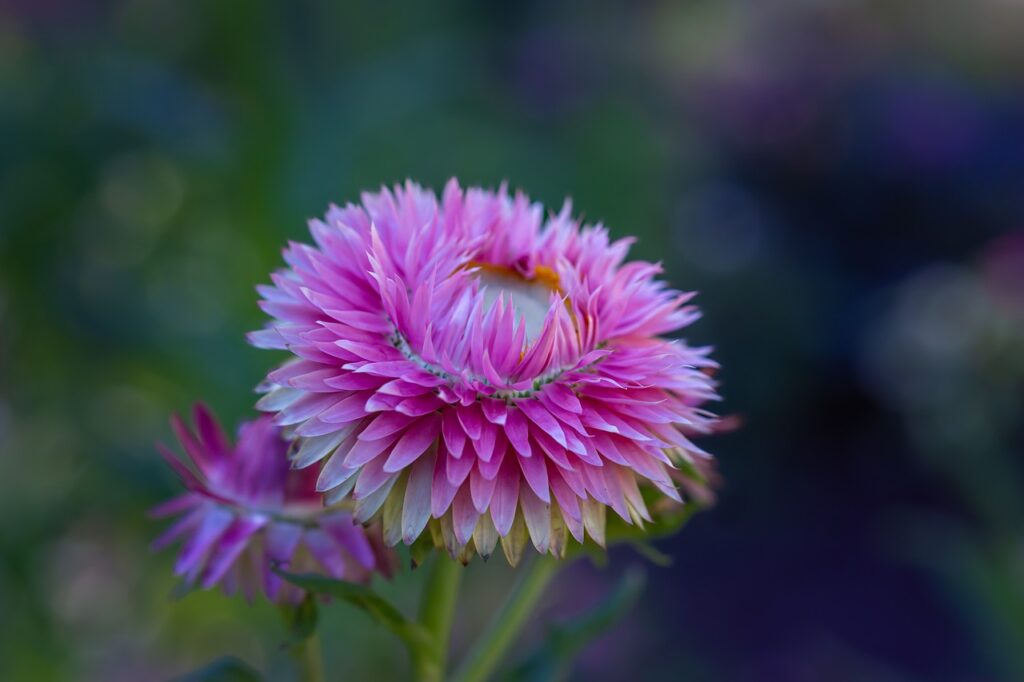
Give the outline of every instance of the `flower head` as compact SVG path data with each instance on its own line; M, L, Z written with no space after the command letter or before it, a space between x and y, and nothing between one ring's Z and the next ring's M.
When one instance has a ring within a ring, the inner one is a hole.
M320 570L335 578L365 582L374 570L389 570L386 554L361 526L354 524L348 511L324 509L321 496L315 491L315 470L291 471L286 454L288 444L282 439L280 430L267 415L240 425L237 444L232 446L206 408L198 404L194 411L196 431L194 435L176 414L171 424L194 469L188 467L172 452L160 444L161 452L181 478L189 491L154 508L153 516L182 515L153 545L157 548L185 539L174 569L189 585L198 584L207 589L219 583L229 594L241 590L250 600L260 586L271 601L298 601L304 592L285 582L270 569L277 564L296 572Z
M357 522L382 514L386 543L415 542L433 517L433 535L454 554L473 549L488 556L499 540L514 563L528 536L539 552L563 553L568 536L604 543L606 507L630 524L652 519L639 484L658 490L669 500L682 501L670 471L708 456L691 443L690 436L710 431L716 419L700 406L716 397L706 350L661 338L698 318L689 293L673 291L657 280L659 265L625 261L630 240L611 241L603 227L583 227L571 218L568 201L559 214L544 218L542 207L519 194L460 188L453 179L440 197L413 184L362 196L362 204L331 208L324 219L309 223L316 246L292 244L283 253L289 268L272 276L273 286L260 287L263 308L275 321L249 338L258 347L290 350L297 357L269 374L258 408L275 414L275 421L301 439L294 462L301 467L328 457L315 485L331 499L353 494Z

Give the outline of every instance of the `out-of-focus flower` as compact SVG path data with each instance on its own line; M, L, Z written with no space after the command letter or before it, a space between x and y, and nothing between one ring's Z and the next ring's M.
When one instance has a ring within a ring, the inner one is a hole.
M915 452L933 470L947 477L986 522L995 529L1021 517L1021 490L1016 486L1024 374L1024 281L1018 268L1024 264L1024 242L1019 234L1010 233L991 241L973 263L932 265L908 277L883 298L877 316L866 325L862 364L866 384L902 416Z
M269 374L258 406L302 440L293 460L301 468L328 457L316 484L333 501L353 493L356 520L365 523L381 511L385 543L414 543L434 517L430 533L454 555L490 554L500 538L507 557L515 564L529 536L538 551L563 555L569 536L604 543L607 506L628 523L642 524L653 519L638 483L648 483L672 501L683 502L670 473L676 466L695 473L694 460L710 457L691 442L690 436L710 432L717 419L700 405L716 398L707 349L659 338L692 323L700 314L688 303L694 294L673 291L655 279L661 267L645 262L624 263L631 240L611 241L603 226L583 227L570 216L570 205L544 220L542 207L522 195L462 188L452 179L441 197L414 184L362 196L361 206L331 207L324 221L310 221L316 247L292 243L283 253L290 269L272 275L274 286L261 287L262 307L275 321L249 338L259 347L291 350L298 357Z
M158 549L184 538L174 571L188 584L209 588L219 584L230 595L240 590L250 600L261 587L269 599L286 603L300 600L304 592L285 582L271 570L274 565L296 572L314 571L350 581L366 582L374 571L390 572L388 553L365 529L353 522L350 511L322 507L322 496L315 491L316 472L290 470L287 454L288 444L273 421L266 415L240 425L237 444L232 447L209 411L200 404L194 409L195 434L175 414L171 424L194 469L187 466L171 451L160 444L160 451L182 479L189 491L158 506L151 512L156 517L181 516L153 545Z

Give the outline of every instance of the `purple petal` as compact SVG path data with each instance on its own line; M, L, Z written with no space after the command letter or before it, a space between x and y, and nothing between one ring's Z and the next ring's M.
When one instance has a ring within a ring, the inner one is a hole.
M384 412L375 417L371 423L357 436L361 440L376 440L400 431L413 422L415 418L396 412Z
M546 464L542 458L538 457L524 458L526 457L516 457L523 475L529 486L536 494L540 499L546 503L550 503L550 496Z
M520 474L512 457L506 457L496 479L496 485L490 507L491 516L498 534L503 537L509 534L514 518L516 507L519 496L519 482Z
M356 440L351 448L345 456L344 464L348 468L352 468L360 466L375 459L395 442L401 434L398 431L387 436L373 440ZM339 447L339 455L341 451Z
M497 431L499 427L489 422L482 422L480 434L479 438L473 440L473 445L480 459L486 462L492 458L497 440Z
M305 545L328 574L335 578L343 578L345 574L345 562L340 547L322 530L316 528L306 530L303 537Z
M496 486L497 476L489 480L480 473L477 467L470 473L470 490L473 503L476 510L482 514L486 512L489 505Z
M436 439L440 431L440 414L432 413L416 422L407 428L401 438L394 446L389 457L384 465L384 472L396 472L403 469L422 455Z
M502 425L506 423L506 416L509 410L504 401L489 398L481 401L481 405L483 413L486 419L493 424Z
M209 410L203 403L197 403L194 407L194 421L200 441L214 457L225 457L230 452L231 448L222 430Z
M532 400L523 400L518 403L519 407L533 423L562 446L567 447L565 435L562 430L557 421L543 406L536 401Z
M466 435L461 423L455 411L450 409L445 411L442 420L442 432L446 446L453 457L457 458L461 457L466 440Z
M432 480L431 503L431 515L435 518L440 518L448 509L458 490L458 486L449 481L447 473L447 461L450 456L445 453L439 452L436 459Z
M431 505L432 480L435 467L435 455L420 457L411 468L409 478L407 482L402 514L402 533L403 541L407 544L412 544L423 531L430 516Z
M537 550L542 553L547 553L550 536L550 509L549 504L542 501L527 487L520 490L520 502L527 527L533 543Z
M459 421L469 439L474 441L480 438L483 425L483 420L481 415L479 406L474 403L469 406L456 408L456 412Z
M468 486L463 486L456 495L452 507L452 515L453 527L456 538L461 545L468 543L480 513L476 509L473 504Z
M360 565L369 570L373 569L376 564L376 560L373 549L362 527L354 524L348 515L344 514L325 520L322 525L338 544L348 552Z
M198 573L204 559L210 549L232 522L234 518L233 514L217 506L212 506L207 508L195 532L185 543L175 565L175 573L179 575L186 575L190 582Z
M366 402L364 394L360 393L355 393L336 402L329 408L317 415L320 421L331 423L347 423L361 418L366 416L367 412L365 408Z
M529 458L533 454L529 442L529 437L530 429L525 416L521 410L515 409L511 409L508 413L506 422L504 426L505 433L513 447L521 456Z
M260 516L239 518L226 530L214 549L207 563L201 583L204 588L209 588L216 584L225 574L246 547L249 540L256 532L266 524L267 518Z

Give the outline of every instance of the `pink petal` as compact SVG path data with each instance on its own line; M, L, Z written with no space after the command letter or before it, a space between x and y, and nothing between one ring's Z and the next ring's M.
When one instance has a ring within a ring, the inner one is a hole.
M205 487L193 471L186 466L178 457L177 455L161 443L157 443L156 448L168 464L180 478L183 484L187 489L197 491L204 491Z
M550 496L546 464L542 458L538 457L525 458L520 456L516 458L528 484L540 499L546 503L550 503Z
M494 452L497 436L497 426L489 422L481 422L481 430L479 438L473 440L474 447L480 459L486 462L490 460Z
M501 425L505 424L508 408L504 401L490 398L481 401L481 405L484 416L490 423Z
M456 458L449 455L447 461L446 472L448 480L455 486L459 486L463 483L475 464L476 458L469 456L464 456L460 458Z
M562 511L564 517L579 519L581 518L580 514L579 497L565 481L562 476L562 472L557 469L553 465L549 465L549 484L554 497Z
M566 449L544 434L539 432L532 432L533 442L547 455L548 459L564 469L572 469L573 467L569 460Z
M227 529L216 545L206 565L201 584L205 588L210 588L222 579L237 558L245 549L249 540L267 521L265 517L243 517L235 520L233 524Z
M435 455L430 455L419 458L411 468L406 488L402 513L402 533L403 541L407 544L412 544L423 531L430 516L432 499L432 482L435 465Z
M333 394L310 393L297 400L280 412L274 418L275 423L282 426L299 423L319 414L338 401L337 396Z
M442 423L442 431L445 443L453 458L459 458L462 454L466 439L466 435L461 423L454 409L449 409L444 412Z
M544 390L542 394L542 400L548 400L575 414L583 414L583 408L581 403L575 393L565 385L555 382L548 385Z
M309 551L327 572L331 576L335 578L342 578L345 574L345 563L340 547L322 530L315 528L306 531L304 535L305 544Z
M385 384L378 389L379 392L391 395L406 397L412 397L422 395L431 391L431 389L414 383L407 382L402 379L395 379Z
M351 448L345 456L344 463L346 468L355 468L373 460L390 446L401 435L400 432L396 432L375 440L356 440ZM339 454L343 451L339 447Z
M439 435L441 418L439 414L433 413L428 416L422 418L407 428L401 438L394 446L388 459L384 465L384 472L397 472L404 468L423 454Z
M496 477L509 448L507 441L499 431L496 437L496 444L493 453L489 460L477 459L477 467L482 475L489 480Z
M383 412L374 418L370 423L358 436L358 440L376 440L391 435L400 431L407 427L415 418L395 412Z
M519 496L520 474L512 458L506 457L496 479L496 485L491 502L490 510L492 519L499 535L503 537L508 535L514 519L516 507Z
M233 514L219 507L211 507L203 516L194 534L185 542L181 552L175 564L175 573L179 575L186 575L189 580L194 579L202 565L206 555L210 549L232 522L234 518Z
M199 438L207 450L215 456L220 457L226 456L231 450L230 445L221 428L207 407L201 403L197 403L194 407L193 417Z
M397 478L397 474L384 471L381 459L377 458L365 464L359 472L358 477L353 493L353 498L357 500L368 497L377 491L381 489L384 485Z
M456 412L459 421L469 439L474 441L480 438L483 425L483 422L479 406L475 404L465 407L456 408Z
M483 477L478 468L475 468L470 475L470 487L471 495L475 509L482 514L486 512L495 488L497 477L490 480Z
M366 416L367 413L365 409L366 400L364 394L360 393L355 393L336 402L330 407L317 415L318 419L323 422L334 423L347 423Z
M200 504L202 498L190 493L185 493L157 505L148 511L149 518L163 518L176 515L193 508Z
M431 495L431 515L435 518L441 517L448 509L459 487L448 480L447 472L447 461L450 456L439 452L435 463L433 475Z
M463 486L456 495L452 507L452 518L455 536L462 546L469 542L477 520L480 514L474 507L468 486Z
M204 516L204 512L201 507L194 509L187 514L176 521L154 541L151 546L153 551L158 551L167 547L181 537L195 530L201 522Z
M190 459L205 476L209 477L220 467L224 454L218 455L204 447L193 435L180 417L176 414L171 417L172 429ZM176 464L180 464L180 460L161 445L158 445L168 462L177 470Z
M532 541L537 550L542 553L546 553L548 548L550 536L550 509L549 504L538 499L529 488L521 488L520 493L520 502L526 524Z
M517 405L533 423L537 425L543 432L550 436L557 442L564 447L568 447L565 435L562 430L557 421L540 403L534 400L522 400Z
M354 558L360 565L369 570L374 568L377 562L373 549L362 527L354 524L350 516L346 514L331 518L321 524L334 540Z
M525 416L521 410L515 409L511 409L508 413L504 428L509 441L513 447L521 456L529 458L533 454L529 442L529 435L530 429Z
M397 404L396 410L410 416L421 416L435 411L442 407L444 404L437 396L432 393L406 398Z

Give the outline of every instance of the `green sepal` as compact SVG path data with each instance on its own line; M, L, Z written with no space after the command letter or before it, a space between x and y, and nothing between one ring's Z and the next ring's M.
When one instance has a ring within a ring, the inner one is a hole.
M412 567L417 568L423 565L426 560L430 557L436 547L435 540L433 536L433 528L430 528L428 531L421 533L417 539L408 548ZM437 525L432 518L431 523Z
M288 633L299 641L305 640L315 632L318 616L315 596L308 591L299 605L281 605L279 608Z

